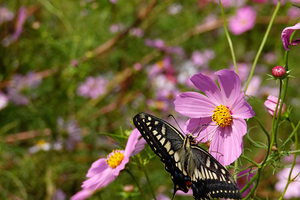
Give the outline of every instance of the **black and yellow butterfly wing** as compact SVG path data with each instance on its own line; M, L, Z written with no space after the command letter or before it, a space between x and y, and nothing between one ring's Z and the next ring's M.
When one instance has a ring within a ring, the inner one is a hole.
M174 192L173 199L176 191L181 190L186 193L189 189L193 189L193 195L196 200L215 198L222 198L241 199L239 189L235 181L229 172L213 157L206 151L194 143L193 136L189 135L186 137L170 124L168 122L146 113L139 113L132 119L135 125L156 155L160 157L165 166L166 170L170 173L174 186Z

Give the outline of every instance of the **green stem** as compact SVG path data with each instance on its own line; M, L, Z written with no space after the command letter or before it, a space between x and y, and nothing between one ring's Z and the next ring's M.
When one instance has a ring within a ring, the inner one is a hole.
M258 119L258 118L254 116L253 118L255 119L260 126L263 131L265 134L267 138L268 143L267 148L267 152L265 157L261 164L262 167L266 162L266 160L267 160L270 153L271 149L272 146L270 145L271 141L269 134L266 129L265 129L261 123Z
M297 131L298 130L300 125L300 120L297 125L294 129L293 131L281 146L281 148L289 141L290 141L293 136Z
M297 154L295 154L293 160L290 172L289 173L288 181L282 194L279 199L279 200L283 199L284 195L285 194L288 187L291 182L293 181L292 176L292 172L294 168L296 162ZM298 145L298 134L295 134L295 148L297 151Z
M269 34L275 18L279 10L280 6L280 0L279 0L276 7L274 12L272 16L266 32L264 36L261 44L254 60L250 74L246 84L245 90L245 94L246 92L248 87L251 80L257 63L260 55L265 44Z
M260 165L249 158L245 156L241 155L240 157L243 158L254 165L255 167L259 167Z
M129 169L126 169L126 172L130 174L131 178L132 177L136 184L140 192L143 197L144 200L146 200L147 199L145 195L138 182L134 176Z
M271 146L273 146L273 143L277 148L277 131L280 119L282 106L283 106L283 101L281 101L281 97L280 99L282 92L282 80L280 80L280 82L279 93L277 102L273 117L272 122L272 139ZM278 107L280 107L280 110L278 110ZM278 116L280 117L275 117Z
M149 177L148 173L146 168L144 166L144 172L148 183L150 188L150 190L154 199L154 200L158 200L156 198L156 196L151 183Z
M223 7L221 1L222 0L219 0L219 2L221 10L224 23L225 34L228 42L229 43L229 47L231 52L233 63L235 67L235 72L238 74L237 66L236 61L236 59L233 47L232 40L231 40L227 26L227 23Z

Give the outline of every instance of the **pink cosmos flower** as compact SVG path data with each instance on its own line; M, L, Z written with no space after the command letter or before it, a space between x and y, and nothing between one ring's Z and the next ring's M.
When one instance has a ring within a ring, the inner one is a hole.
M254 112L249 104L245 101L243 92L241 92L241 83L239 78L234 71L223 69L214 73L218 78L220 89L214 81L209 77L201 73L195 75L190 79L196 87L206 94L206 96L202 94L194 92L186 92L177 96L175 102L175 110L180 113L191 118L187 121L185 129L189 132L198 134L197 130L203 125L204 125L197 140L205 143L211 141L209 152L223 165L229 165L240 156L243 148L243 137L247 132L247 126L245 120L254 116Z
M78 95L85 97L89 97L93 99L95 99L106 92L106 88L107 82L102 76L99 76L95 78L93 77L87 77L86 81L79 86L77 91Z
M235 35L239 35L253 28L255 24L256 18L257 13L256 12L253 8L249 6L244 6L246 7L240 8L238 9L236 15L230 19L229 26L229 30Z
M134 129L129 137L126 145L125 150L115 150L109 154L107 158L102 158L94 162L86 175L89 179L83 182L82 186L83 190L74 195L70 200L82 200L88 198L95 191L105 187L115 179L119 175L120 171L124 169L125 165L129 162L129 157L135 155L144 148L146 142L142 137L139 141L139 138L141 135L137 129ZM140 151L136 151L137 148Z
M278 99L277 97L270 95L266 98L268 99L264 102L265 107L267 108L269 113L273 116L274 116L275 111ZM286 108L286 106L287 105L283 104L281 112L281 115L285 112ZM278 117L279 107L280 103L281 105L281 99L279 102L278 109L276 117Z
M295 165L292 172L291 176L291 180L293 180L289 185L284 195L284 199L299 198L300 196L300 189L299 191L300 185L300 177L298 173L299 173L300 169L300 165ZM278 191L283 192L288 180L289 175L291 168L286 168L282 170L277 174L278 181L275 186L275 189Z
M285 50L289 50L289 46L292 45L290 46L295 46L299 44L300 42L300 38L293 40L290 42L290 38L294 31L299 30L300 28L300 22L295 25L290 27L285 28L282 32L281 37Z

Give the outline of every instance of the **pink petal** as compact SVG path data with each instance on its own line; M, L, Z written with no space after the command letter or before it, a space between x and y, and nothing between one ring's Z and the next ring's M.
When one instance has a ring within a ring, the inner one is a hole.
M130 156L133 156L137 154L144 149L146 143L147 143L145 139L144 138L140 138L142 139L139 139L133 152L132 152Z
M210 77L205 75L201 73L194 75L191 79L191 80L196 87L202 91L213 101L214 105L218 105L222 104L222 96L220 91L217 85Z
M94 191L92 190L91 190L85 189L87 190L83 190L78 192L73 196L69 199L71 200L83 200L88 198L92 195Z
M107 166L105 159L106 160L105 158L100 158L102 159L99 159L92 164L90 169L88 171L87 175L85 176L90 177L91 177L97 174L102 172L108 168L110 168L108 164Z
M211 117L206 117L208 118L200 118L202 119L196 118L192 118L187 121L185 128L186 131L187 129L187 132L191 133L195 136L199 135L198 136L196 139L197 142L205 143L213 137L214 131L217 127L214 122L211 121ZM207 126L202 126L202 125L206 125ZM200 130L200 134L199 132Z
M237 98L230 108L229 108L231 112L232 117L235 118L247 119L253 117L255 114L252 108L244 98L244 93L242 92Z
M214 110L216 105L208 98L205 96L199 93L193 92L186 92L176 96L176 100L174 102L176 111L186 116L196 118L212 116Z
M113 175L115 174L112 174L116 171L114 170L110 168L110 169L105 170L101 173L95 175L83 182L82 187L83 188L85 189L96 190L100 189L104 187L114 180L115 180L116 176Z
M224 69L216 72L215 74L218 75L218 80L221 90L222 97L223 101L222 101L226 106L230 107L238 96L239 96L241 88L241 82L238 76L234 71L226 69Z
M290 38L292 34L295 30L299 30L300 28L300 23L297 23L296 25L289 27L285 28L282 32L281 38L284 46L285 50L289 50L289 45L296 45L300 43L300 38L296 40L293 40L291 44L290 42Z
M219 127L216 131L213 137L209 151L223 166L229 165L233 162L241 155L243 146L242 139L236 132L233 128L228 126L223 128Z
M129 159L129 157L132 153L133 152L138 141L138 138L142 136L141 135L139 131L137 130L139 129L134 129L131 134L130 134L125 148L124 157L128 157Z
M232 126L232 132L233 130L232 134L236 134L236 135L241 137L242 138L247 132L247 125L244 119L233 119L231 126Z

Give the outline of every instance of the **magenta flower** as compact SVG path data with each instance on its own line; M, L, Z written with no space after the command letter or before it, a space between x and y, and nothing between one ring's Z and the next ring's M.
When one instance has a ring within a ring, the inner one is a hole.
M295 25L290 27L285 28L282 32L281 37L285 50L289 50L289 46L295 46L299 44L300 42L300 38L293 40L290 42L290 38L294 31L299 30L300 28L300 22Z
M275 111L278 99L277 97L270 95L266 98L268 99L264 102L265 107L267 108L269 113L273 116L274 116ZM281 115L285 112L286 108L286 106L287 105L283 104L281 112ZM281 104L281 100L280 99L279 103L276 117L278 117L279 109L279 105Z
M86 81L79 86L77 91L78 95L85 97L88 97L94 99L98 98L98 97L106 92L107 81L101 76L99 76L95 78L93 77L87 77Z
M292 182L289 185L284 195L284 199L299 198L300 196L300 189L299 191L300 185L300 177L298 173L299 173L300 169L300 165L295 165L292 172L291 177ZM284 169L280 171L277 175L278 181L275 186L275 189L278 191L283 192L288 180L289 175L291 168L284 168Z
M138 140L141 136L138 130L134 129L130 135L128 139L127 144L124 150L115 150L110 153L106 158L102 158L94 162L86 175L89 179L83 182L82 186L83 190L74 195L71 199L74 200L81 200L87 198L92 195L94 191L101 189L105 187L115 179L119 175L120 171L124 169L125 165L129 162L129 157L134 155L138 153L142 150L146 142L143 138ZM136 151L137 148L140 151Z
M245 169L247 170L244 170L240 172L239 172L237 176L238 176L237 183L240 190L244 187L245 187L247 183L251 180L254 175L254 173L250 172L250 169ZM251 189L252 187L253 189L253 185L254 184L250 185L250 187L246 190L245 191L242 195L243 198L247 196L250 193Z
M209 152L222 164L225 165L229 165L240 156L243 148L243 137L247 132L247 126L245 120L254 116L254 112L249 104L245 101L243 92L241 92L241 83L239 78L234 71L224 69L214 73L217 75L220 88L217 85L211 78L201 73L194 75L191 80L195 86L206 94L206 96L202 94L194 92L186 92L178 95L175 101L175 110L180 113L191 118L188 120L185 128L188 132L198 134L197 130L203 125L206 125L202 129L197 140L205 143L211 141Z
M244 6L246 7L240 8L238 9L236 15L230 19L229 26L229 30L235 35L239 35L253 28L255 24L256 18L257 13L256 12L253 8L249 6Z

